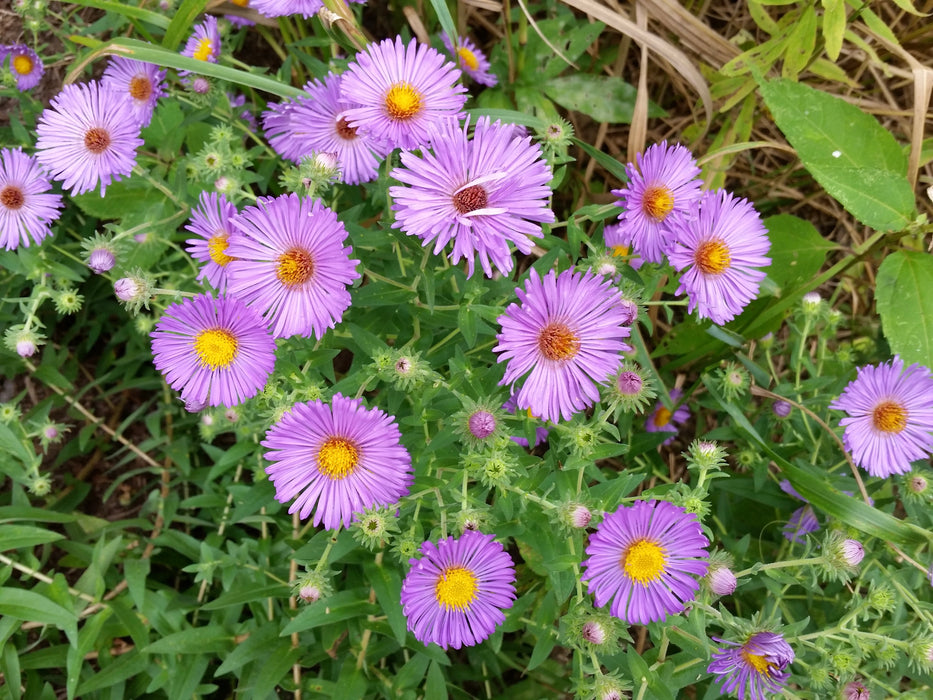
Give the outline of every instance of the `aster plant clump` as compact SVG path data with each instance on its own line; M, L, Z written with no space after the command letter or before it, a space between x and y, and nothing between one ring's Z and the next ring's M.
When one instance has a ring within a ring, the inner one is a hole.
M15 34L0 46L0 97L12 97L9 124L0 124L0 448L0 627L0 676L10 697L478 697L594 699L928 697L933 690L933 470L933 334L925 321L932 293L930 201L912 196L933 180L917 127L885 130L911 108L885 109L885 128L862 110L903 98L899 82L871 95L923 32L904 0L896 17L875 3L848 13L837 3L729 6L737 27L758 28L738 43L713 4L676 26L653 19L633 40L649 48L632 64L617 21L590 7L527 3L508 14L477 3L403 2L389 14L357 1L107 2L103 8L14 1ZM826 87L844 73L846 102ZM851 72L861 54L880 65Z

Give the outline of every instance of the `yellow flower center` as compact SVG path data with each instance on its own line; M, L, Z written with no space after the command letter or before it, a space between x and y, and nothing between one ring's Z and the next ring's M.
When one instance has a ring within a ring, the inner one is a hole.
M899 433L906 428L908 414L906 408L898 402L888 400L878 404L874 409L872 413L872 423L875 429L888 433Z
M249 4L249 0L231 0L232 3L240 7L247 7Z
M129 87L129 92L131 97L135 100L140 101L144 101L149 99L152 93L152 85L150 80L145 76L135 76L130 80Z
M6 185L0 192L0 204L7 209L16 210L21 209L25 202L24 194L20 188L12 185Z
M236 258L227 255L225 252L228 246L228 238L225 232L214 236L208 240L208 250L210 259L215 263L221 266L225 266L230 262L235 260Z
M670 189L663 185L650 185L645 190L642 201L642 210L644 214L657 222L663 221L672 210L674 206L674 196Z
M318 469L321 474L335 481L341 480L351 475L357 466L359 453L355 445L345 438L329 437L319 449L317 457Z
M109 146L111 142L111 138L107 130L98 127L94 127L85 132L84 143L85 147L92 153L96 155L105 151Z
M655 415L654 422L657 427L662 427L666 425L670 422L672 415L671 411L662 405L657 410Z
M314 266L311 255L305 250L298 248L294 248L281 255L278 260L277 277L287 287L295 287L303 284L313 276Z
M612 253L613 257L623 257L629 254L630 250L630 246L625 245L612 246Z
M405 121L411 119L422 111L422 95L412 84L405 82L401 82L393 85L386 95L384 100L387 113L393 120Z
M623 554L620 563L625 574L633 581L646 586L650 583L659 579L665 571L666 559L664 548L655 542L645 539L640 539L628 547Z
M212 53L212 41L208 38L202 38L199 42L192 56L194 58L201 61L207 61Z
M448 610L462 611L469 607L476 596L478 580L471 570L461 567L450 567L445 570L438 579L435 588L435 593L438 604Z
M749 653L743 650L741 653L744 661L758 673L763 675L770 676L772 664L763 656Z
M32 72L34 65L34 63L28 55L15 55L12 61L12 67L14 71L21 75L26 75Z
M731 255L729 249L724 242L718 239L711 240L702 242L697 248L694 254L694 260L701 271L706 274L720 274L730 267L731 261Z
M554 322L544 327L538 335L538 348L545 358L555 361L564 361L573 358L578 352L580 348L580 342L577 336L564 323Z
M194 348L202 366L208 367L213 371L228 367L237 356L238 343L234 335L224 329L216 328L201 331L194 339Z
M478 67L478 60L472 51L464 47L460 47L457 51L462 66L471 71L476 71Z

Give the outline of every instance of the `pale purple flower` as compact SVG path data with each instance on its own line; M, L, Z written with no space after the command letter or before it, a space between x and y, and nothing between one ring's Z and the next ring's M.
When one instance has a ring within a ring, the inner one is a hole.
M275 344L260 316L235 297L214 297L207 293L170 305L165 311L151 334L154 363L173 389L179 391L188 411L195 412L207 406L235 406L253 396L264 387L275 363Z
M121 301L129 303L136 301L142 289L138 281L130 277L125 277L117 280L114 284L114 291L117 298Z
M107 247L99 247L90 251L87 262L88 268L96 274L102 274L113 268L115 264L115 257L112 251Z
M62 207L62 196L51 192L52 186L47 174L34 157L23 153L20 148L12 149L3 148L0 152L0 247L11 251L20 246L28 247L34 242L38 244L52 234L51 223L59 218Z
M645 260L636 252L633 251L631 245L631 236L625 234L625 226L619 223L605 225L603 232L604 242L607 248L611 250L613 257L623 257L628 259L628 263L631 268L635 270L639 269L645 264Z
M30 339L21 339L16 342L16 353L23 358L28 358L35 354L38 348L35 342Z
M588 642L595 645L601 645L606 641L607 635L605 627L599 622L595 620L589 620L582 625L580 634L584 641Z
M2 47L2 53L0 53L0 64L2 64L5 55L9 55L9 68L16 81L17 89L21 91L29 90L38 85L44 73L44 65L37 53L24 44L15 44L10 46Z
M850 539L844 539L840 546L840 552L842 560L850 567L857 567L861 562L865 554L863 545L858 540Z
M739 700L767 700L767 695L780 692L789 676L787 668L794 660L795 655L793 650L780 634L769 632L758 632L753 634L742 644L715 638L713 640L727 645L713 653L707 672L716 675L723 693L734 693Z
M490 70L490 63L485 54L468 38L458 37L456 47L448 35L444 33L441 37L445 47L457 60L460 69L476 82L488 86L494 86L498 83L498 79Z
M723 566L718 566L708 572L708 582L710 589L715 595L720 596L731 595L735 590L737 586L737 580L735 575L730 568Z
M757 296L760 282L767 274L758 268L770 265L771 260L767 256L770 246L767 232L758 213L747 200L736 198L725 190L704 193L697 216L678 218L682 225L676 242L668 252L671 265L683 273L676 294L686 292L689 298L688 313L696 309L700 318L708 318L720 326L733 319Z
M350 258L351 248L343 246L348 233L334 212L317 201L290 194L277 197L260 197L254 206L247 206L233 221L235 232L229 239L226 255L236 258L228 264L228 290L262 313L276 339L297 335L320 337L339 321L351 302L348 286L360 276L356 269L358 261Z
M785 538L789 541L798 544L803 544L806 540L805 535L818 531L820 527L819 522L812 507L808 504L794 511L789 520L783 528L782 533Z
M649 432L668 432L673 434L661 444L666 445L671 443L682 425L690 418L689 408L685 405L677 406L672 413L659 399L652 412L646 420L645 430ZM676 404L683 394L682 390L676 388L671 390L670 395L671 402Z
M184 48L181 52L181 55L212 63L217 63L221 52L221 39L218 28L216 16L206 15L204 21L196 25ZM187 75L189 71L180 71L180 75Z
M516 137L511 126L481 118L477 120L472 139L468 138L469 119L462 127L455 118L442 119L430 129L433 153L423 150L420 156L410 152L401 153L402 167L394 169L390 176L408 186L393 186L389 190L396 216L394 227L421 238L424 245L434 244L433 253L438 254L453 240L450 259L455 263L465 257L469 277L474 273L474 263L477 258L487 277L493 277L493 266L506 276L514 267L509 242L524 254L531 253L534 238L542 237L540 223L555 221L554 214L549 208L551 172L538 145L531 143L530 137Z
M678 144L668 147L667 142L663 141L650 147L636 157L637 166L630 163L625 167L629 182L620 189L611 192L621 199L617 204L625 209L620 215L619 242L610 245L633 245L644 261L659 263L678 237L680 228L679 215L688 215L701 197L699 175L700 171L688 148Z
M582 562L584 582L588 582L588 592L594 595L595 606L600 607L610 604L610 614L630 624L645 624L666 619L668 615L680 613L693 600L700 587L699 581L707 572L709 543L695 515L667 501L636 501L631 507L621 506L614 512L605 516L589 539L586 551L588 558Z
M419 551L422 557L410 559L411 568L402 584L400 600L408 628L423 644L435 643L444 649L476 645L490 636L505 620L504 610L511 607L516 597L514 564L510 556L492 535L467 529L459 538L448 537L435 543L428 541L423 543Z
M461 73L436 50L413 39L405 46L400 36L394 39L368 45L349 66L342 80L342 96L345 101L357 105L345 113L348 124L390 148L416 149L428 142L430 126L445 117L459 115L466 100L466 88L456 82Z
M312 18L323 6L322 0L251 0L249 7L268 17L279 17L300 14L305 18Z
M196 260L204 264L196 280L201 281L206 278L209 284L222 293L226 290L228 278L227 265L235 259L226 253L233 230L231 221L237 214L237 208L227 200L224 195L211 192L201 192L198 206L192 209L192 216L185 228L200 237L187 239L187 252Z
M515 396L518 409L529 409L535 417L556 422L570 417L599 401L598 384L604 383L620 365L620 353L630 347L622 340L630 335L630 329L624 326L618 291L608 280L588 272L583 274L568 270L559 275L552 269L543 279L532 269L523 289L515 288L520 304L511 303L499 320L502 327L494 352L500 353L498 362L508 362L502 384L513 385L523 376L527 376Z
M912 461L926 459L933 451L933 377L927 367L914 363L906 367L898 355L891 362L860 367L856 379L848 384L841 395L828 406L833 409L845 411L848 415L839 422L844 429L843 442L857 464L872 476L883 477L910 472Z
M790 414L792 410L792 406L788 401L779 400L772 403L772 410L775 416L782 419L787 418Z
M277 500L282 504L295 499L288 511L306 520L314 512L313 523L330 530L351 524L355 514L376 506L390 506L408 494L413 478L410 455L401 443L401 434L394 418L377 408L366 409L361 400L345 397L338 393L334 395L329 406L320 400L295 404L268 430L261 444L268 450L263 456L273 464L265 468L275 487Z
M94 81L88 83L65 85L40 116L37 127L36 157L49 171L53 179L62 181L62 186L73 194L81 194L100 187L100 195L104 196L107 185L131 173L136 163L136 149L144 143L140 137L140 127L134 115L132 106L120 95Z
M120 56L113 56L108 64L101 79L101 84L122 95L131 105L138 122L143 127L147 126L151 121L158 99L167 94L164 85L166 71L157 65Z

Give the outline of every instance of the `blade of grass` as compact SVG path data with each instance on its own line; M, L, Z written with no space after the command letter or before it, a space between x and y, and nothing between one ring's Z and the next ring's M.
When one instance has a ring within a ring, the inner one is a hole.
M176 12L170 23L162 42L162 46L169 50L175 50L182 39L192 26L197 16L203 12L207 4L207 0L185 0Z

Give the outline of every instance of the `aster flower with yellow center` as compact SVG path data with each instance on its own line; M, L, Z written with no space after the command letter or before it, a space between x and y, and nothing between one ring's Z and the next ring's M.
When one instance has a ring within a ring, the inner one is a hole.
M668 253L671 265L683 273L676 294L687 293L689 301L688 311L696 310L700 318L708 318L718 325L726 323L742 312L746 305L757 296L760 282L767 274L758 268L769 266L771 261L767 256L771 245L766 230L757 211L747 200L737 198L725 190L705 193L699 205L699 215L684 219L678 241Z
M197 278L198 281L206 280L213 287L222 293L227 289L227 265L236 259L227 254L230 236L233 232L232 220L237 214L237 209L224 195L211 192L202 192L199 198L199 204L192 209L192 216L185 229L200 237L187 239L187 252L196 260L204 264Z
M265 469L276 489L276 500L284 504L294 499L288 513L298 513L302 520L313 515L313 523L331 529L349 525L360 512L378 506L391 506L408 493L413 479L410 455L401 443L401 434L394 418L377 408L367 409L360 400L345 397L337 393L328 405L320 400L295 404L270 428L261 444L268 450L263 456L272 463Z
M349 234L334 212L317 201L291 194L277 197L261 197L232 220L234 231L223 254L235 259L226 264L229 291L262 313L277 339L295 335L320 337L338 322L351 302L348 286L360 276L356 269L358 261L350 258L351 248L342 244Z
M196 25L183 50L181 51L181 55L212 63L217 63L221 53L222 45L216 17L212 15L206 15L204 21ZM179 75L188 75L190 71L179 71Z
M741 700L767 700L768 695L780 692L790 674L786 669L795 660L795 652L780 634L772 632L758 632L749 636L744 643L732 642L716 638L714 640L726 645L713 653L707 672L715 675L720 683L722 692L732 694Z
M491 87L496 85L498 81L497 76L490 71L490 63L486 56L470 39L463 37L457 37L456 46L449 36L445 33L442 38L445 47L449 53L455 57L461 70L475 82Z
M636 165L631 163L625 166L629 181L625 187L611 192L621 199L616 203L624 209L619 218L618 240L611 245L631 245L644 261L659 263L678 238L680 229L679 218L692 210L701 197L699 176L700 170L688 149L679 144L668 147L666 140L650 147L636 157Z
M158 100L167 93L164 87L166 71L154 64L114 55L108 64L101 79L101 84L108 87L118 93L122 93L132 106L140 126L145 127L150 123Z
M512 385L526 377L515 395L517 409L529 409L534 416L555 422L571 418L574 414L599 401L598 384L604 383L619 366L621 352L630 347L623 341L630 333L618 291L609 280L588 272L583 274L568 270L559 275L552 269L542 279L533 268L523 288L515 288L520 304L510 304L498 320L502 327L494 352L500 353L498 362L508 362L501 385Z
M589 557L582 564L584 571L582 580L588 583L588 591L594 595L597 608L610 604L610 614L630 624L646 624L683 611L687 603L693 600L707 571L709 543L695 515L666 501L635 501L631 507L621 506L613 513L606 515L590 537L586 552Z
M191 405L233 407L253 396L264 387L275 363L275 344L260 316L237 298L222 296L215 299L212 295L202 294L168 306L151 334L154 363L173 390L181 391L181 399Z
M690 415L689 407L682 405L678 406L672 411L659 400L645 422L645 430L649 432L666 432L672 434L662 444L668 444L673 441L680 426L686 422ZM674 388L670 393L670 400L676 405L683 394L682 390Z
M464 87L455 83L461 73L436 50L413 39L406 46L398 36L394 41L387 39L377 44L370 44L348 67L341 84L341 99L356 106L346 111L344 115L349 126L360 131L389 148L417 149L429 141L429 127L444 117L459 115L465 102Z
M17 90L23 91L30 90L38 85L44 73L44 65L37 53L24 44L16 44L9 46L0 46L0 65L4 62L4 57L9 56L9 68L16 81Z
M511 607L516 597L514 563L501 544L493 540L493 535L467 529L460 538L448 537L437 542L423 542L419 552L422 557L410 559L411 569L402 583L401 602L408 628L418 640L425 644L435 643L443 649L477 645L490 636L505 620L504 610Z
M913 461L927 459L933 451L933 377L929 368L919 364L905 365L898 355L891 361L877 365L869 365L858 368L857 378L848 384L841 395L830 404L829 408L845 411L848 415L839 422L844 429L843 442L857 464L872 476L883 477L910 472Z

